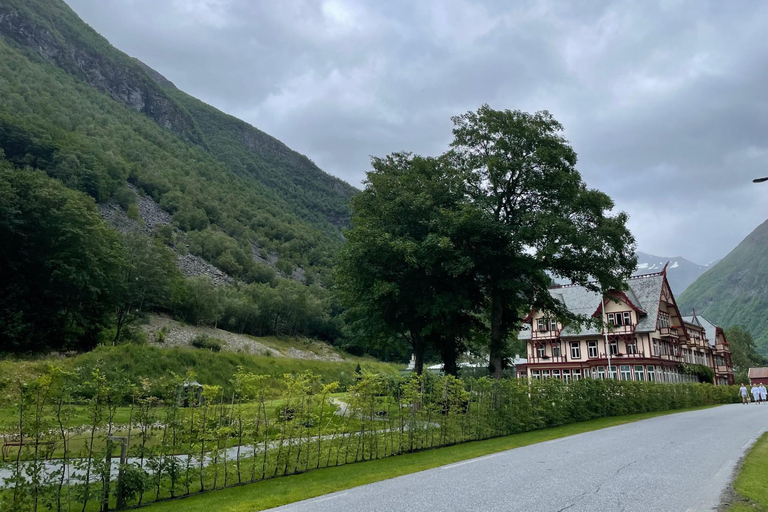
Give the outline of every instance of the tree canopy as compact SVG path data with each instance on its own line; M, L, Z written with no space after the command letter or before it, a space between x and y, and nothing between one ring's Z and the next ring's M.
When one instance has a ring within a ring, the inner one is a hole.
M634 241L626 226L626 213L611 214L614 204L606 194L587 187L576 168L576 154L562 135L562 126L547 112L496 111L487 106L454 118L454 140L449 151L438 159L402 154L373 159L365 190L352 201L353 227L347 234L348 241L341 254L336 280L348 306L357 310L371 328L384 328L408 338L413 344L419 370L419 354L428 343L442 355L446 371L455 372L455 358L470 335L476 343L478 333L485 333L490 359L489 369L495 377L501 377L506 341L532 307L545 309L567 321L586 321L569 313L548 291L552 274L596 290L622 289L635 266Z

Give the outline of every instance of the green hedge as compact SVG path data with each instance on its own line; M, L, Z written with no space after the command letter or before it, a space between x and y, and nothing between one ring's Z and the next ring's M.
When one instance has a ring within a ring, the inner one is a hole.
M200 407L180 408L178 382L164 382L166 391L160 400L149 391L158 387L149 382L133 390L129 424L117 425L115 411L124 390L96 370L89 381L88 424L78 430L68 428L72 393L83 393L71 385L71 375L56 369L18 389L19 430L11 437L27 440L20 454L13 452L5 491L0 491L0 510L99 510L104 495L108 495L114 507L119 492L129 506L316 469L606 417L734 402L738 397L736 388L699 384L669 384L586 379L577 381L505 379L497 382L486 378L460 380L450 376L395 377L362 371L345 394L336 394L338 383L324 384L320 376L309 373L284 375L280 399L268 399L273 388L268 377L252 374L241 368L231 378L231 391L224 393L221 386L205 386ZM108 433L131 436L129 467L121 491L103 463L109 448ZM44 459L55 456L58 461L44 470ZM66 471L76 466L80 472Z

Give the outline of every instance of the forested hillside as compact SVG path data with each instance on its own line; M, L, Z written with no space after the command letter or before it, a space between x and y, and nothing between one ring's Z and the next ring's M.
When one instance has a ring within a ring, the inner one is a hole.
M766 221L745 238L738 246L712 268L696 280L678 299L681 311L687 314L694 308L700 314L722 326L727 327L740 325L748 329L754 338L760 353L768 356L768 266L768 221Z
M170 311L194 323L215 324L241 332L305 334L331 338L338 330L332 318L338 313L327 289L334 255L343 240L341 233L349 218L347 202L356 189L320 170L309 160L268 135L183 93L158 73L111 46L60 0L4 0L0 5L0 204L4 210L0 225L0 263L6 271L0 279L0 319L6 328L0 337L3 347L19 350L51 347L91 347L110 329L118 342L122 326L149 308ZM222 269L231 285L216 287L205 277L183 279L172 263L190 253ZM136 228L117 233L99 217L96 205L120 210ZM140 215L138 205L159 205L170 222L150 223ZM135 277L145 277L143 287L128 286ZM151 275L153 266L163 275Z

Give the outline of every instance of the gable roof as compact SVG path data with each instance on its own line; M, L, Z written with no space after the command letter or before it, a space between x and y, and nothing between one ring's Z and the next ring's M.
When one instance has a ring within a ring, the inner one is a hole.
M663 273L634 276L627 281L629 288L619 294L624 296L636 309L641 311L640 319L636 328L636 332L652 332L656 330L660 299L665 277ZM550 294L565 305L570 312L589 318L597 311L602 309L602 300L600 292L594 292L581 285L565 285L550 289ZM568 326L562 330L561 336L578 336L599 335L603 332L595 326ZM521 329L518 338L524 340L528 340L532 337L530 329L525 326ZM608 298L616 292L608 292L605 300L615 300L615 298Z
M722 328L709 321L705 318L697 315L697 317L700 323L704 328L710 345L713 347L717 344L717 330Z
M768 367L761 367L757 368L749 368L748 373L748 379L763 378L768 378Z

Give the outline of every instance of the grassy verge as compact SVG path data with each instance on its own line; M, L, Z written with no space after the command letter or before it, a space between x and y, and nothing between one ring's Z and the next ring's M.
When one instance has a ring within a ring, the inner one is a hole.
M255 512L354 487L494 453L554 439L673 413L703 409L714 406L706 406L679 410L647 413L599 419L525 433L377 460L312 471L305 473L197 495L184 499L158 503L142 509L148 512L208 512L212 510L219 512Z
M768 512L768 433L764 433L747 455L739 474L734 482L735 502L728 508L728 512Z

